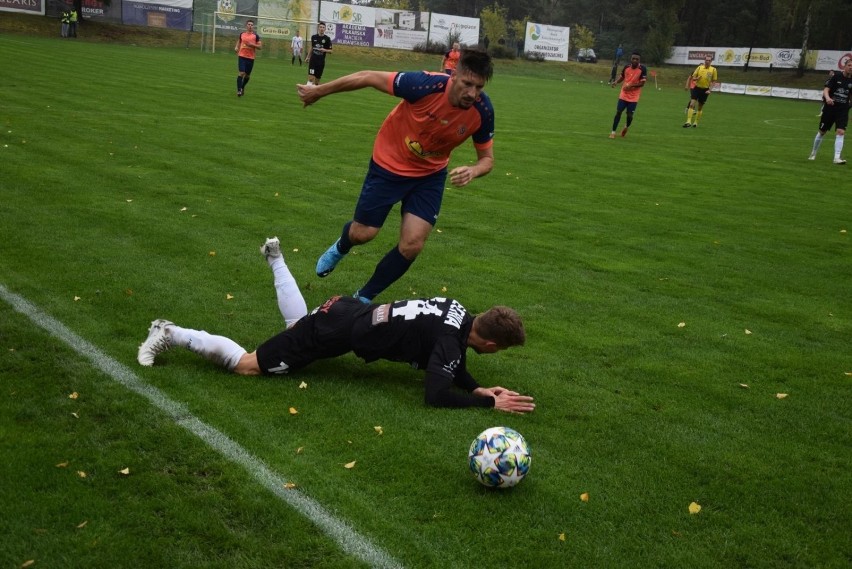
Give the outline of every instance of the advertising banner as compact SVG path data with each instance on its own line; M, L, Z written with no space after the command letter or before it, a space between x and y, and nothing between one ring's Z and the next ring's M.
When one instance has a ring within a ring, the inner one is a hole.
M32 14L45 15L45 0L0 0L0 11L16 12L20 12Z
M722 67L728 66L743 67L747 61L750 67L767 68L771 65L774 68L798 68L800 57L800 50L795 49L769 48L752 48L749 56L749 48L737 47L711 47L675 46L670 57L666 59L666 63L697 66L703 62L706 55L713 56L713 66Z
M425 44L427 40L429 12L375 9L375 34L373 42L375 47L380 47L411 50L418 45Z
M192 0L123 0L122 19L123 24L187 30L192 28Z
M837 71L842 70L847 60L852 59L852 51L840 51L820 50L816 52L816 59L814 69L824 71L832 70Z
M528 22L526 28L524 47L525 54L541 57L549 61L568 61L569 41L570 28Z
M281 38L290 39L300 27L296 22L289 22L285 20L303 21L302 22L315 20L313 16L313 4L304 0L258 0L257 5L257 14L256 31L263 38ZM300 29L305 29L304 24Z
M121 23L122 19L121 0L113 0L107 5L103 0L82 0L82 14L84 18L96 21L115 23ZM70 0L47 0L46 16L59 18L63 10L72 8L74 3Z
M370 7L354 5L323 2L320 6L320 20L326 22L326 32L331 39L333 44L352 45L366 47L372 47L374 42L375 9Z
M432 13L430 17L429 36L429 41L435 43L442 43L449 49L448 39L451 34L459 36L459 41L462 46L475 46L479 44L480 22L479 18L470 18L452 15Z
M223 32L227 35L237 35L245 29L244 19L236 15L252 16L256 18L258 11L258 0L196 0L195 5L197 11L205 13L211 13L216 12L215 23L217 34ZM263 34L258 31L263 39Z

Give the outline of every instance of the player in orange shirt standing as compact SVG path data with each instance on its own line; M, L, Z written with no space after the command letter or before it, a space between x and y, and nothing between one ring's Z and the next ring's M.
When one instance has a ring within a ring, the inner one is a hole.
M318 260L316 271L319 277L326 277L353 247L370 241L377 236L393 206L400 202L402 216L399 240L378 264L372 277L354 295L363 302L369 302L403 275L418 256L437 221L447 177L454 186L462 187L493 169L494 110L483 88L494 72L492 62L488 53L475 50L463 50L456 70L449 77L443 73L360 71L321 85L297 85L298 95L306 107L329 95L369 87L402 99L384 121L375 140L372 157L352 219L344 225L340 236ZM473 140L477 158L476 164L456 167L448 173L447 168L452 151L469 138Z
M238 66L239 74L237 80L237 96L243 96L245 87L249 81L255 58L256 49L262 49L262 42L260 36L254 32L254 21L250 19L246 21L246 30L240 34L233 50L238 54Z
M617 105L617 111L614 118L610 139L614 139L623 111L627 111L626 125L621 132L621 136L625 137L632 122L641 92L647 78L647 68L640 63L641 58L639 52L632 52L630 59L630 64L624 67L619 78L611 84L613 88L616 84L623 83Z
M457 67L460 55L460 42L454 42L452 49L446 52L442 60L441 69L444 73L450 75Z

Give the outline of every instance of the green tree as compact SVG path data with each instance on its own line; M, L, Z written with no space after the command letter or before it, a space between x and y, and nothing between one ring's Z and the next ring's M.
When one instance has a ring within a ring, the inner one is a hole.
M590 29L582 25L575 25L571 30L570 37L571 35L571 43L575 50L593 48L595 45L595 35Z
M481 26L485 37L488 37L491 42L499 42L499 40L506 38L508 32L507 27L507 19L508 11L506 7L501 7L499 3L495 3L494 5L484 8L480 13Z

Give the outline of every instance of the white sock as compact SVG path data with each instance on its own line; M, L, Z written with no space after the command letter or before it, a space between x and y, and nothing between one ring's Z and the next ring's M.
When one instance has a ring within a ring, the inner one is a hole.
M823 138L824 135L818 132L814 140L812 152L812 155L816 155L822 142Z
M285 321L287 329L307 314L307 308L306 303L300 291L295 279L284 261L283 256L272 258L268 256L267 260L273 272L274 282L279 309Z
M242 356L248 352L231 339L225 337L212 335L207 332L184 328L174 325L169 327L171 334L172 344L185 348L231 371L236 367Z
M834 148L835 154L835 160L841 159L841 154L844 142L844 135L836 135L835 140Z

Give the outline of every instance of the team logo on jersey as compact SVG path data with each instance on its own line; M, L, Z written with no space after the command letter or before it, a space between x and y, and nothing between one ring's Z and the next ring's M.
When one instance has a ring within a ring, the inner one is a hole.
M235 19L236 9L236 0L217 0L217 15L220 20L227 22L233 21Z
M431 157L437 157L443 155L439 152L434 151L430 152L425 150L422 146L420 142L411 140L408 136L405 139L405 143L409 150L416 155L421 158L425 159Z
M389 322L390 314L391 304L385 304L378 307L373 311L372 316L372 325L384 324Z
M457 369L461 362L460 357L458 359L443 365L442 369L449 374L454 377L455 377Z
M464 136L467 130L467 129L466 125L461 125L457 131L459 136Z

